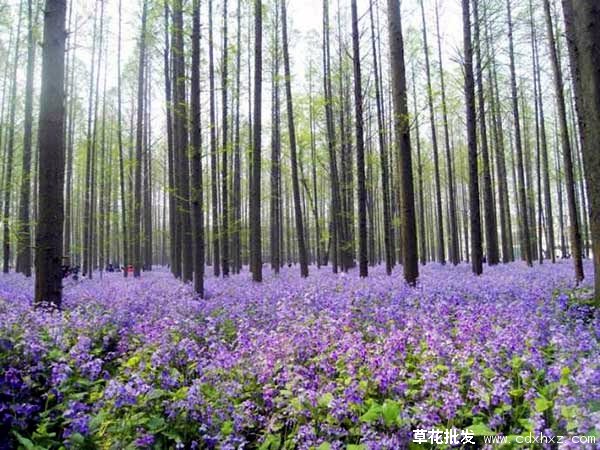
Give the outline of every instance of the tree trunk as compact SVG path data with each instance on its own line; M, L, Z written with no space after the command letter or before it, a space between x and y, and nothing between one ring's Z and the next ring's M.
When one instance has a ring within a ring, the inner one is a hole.
M190 124L192 128L191 134L192 146L191 175L191 218L193 238L193 256L194 290L200 297L204 297L204 240L203 207L203 186L201 144L200 85L200 0L193 0L192 62L191 71L191 91L190 95L191 115Z
M304 227L300 197L300 190L298 176L298 169L295 126L293 112L293 108L291 86L291 78L288 45L287 23L286 0L282 0L281 5L282 35L285 87L287 103L287 113L290 147L292 187L294 202L295 221L299 255L299 259L302 277L308 277L308 260L305 242Z
M474 26L474 34L476 54L476 63L477 83L480 139L483 168L483 193L485 222L485 236L487 259L488 265L496 265L499 261L499 256L497 226L491 175L487 128L485 118L485 111L482 60L480 32L478 5L478 0L473 0Z
M515 130L515 142L517 162L516 162L518 178L518 186L519 200L521 207L521 212L520 216L521 220L522 240L521 246L526 264L532 266L532 260L529 227L529 216L528 212L524 170L524 164L521 135L516 78L513 36L513 26L511 8L511 0L507 0L508 35L509 39L509 50L511 81L511 92L514 124Z
M482 263L482 244L480 210L478 171L476 127L475 94L473 68L473 52L471 36L470 0L462 0L464 55L465 92L467 132L468 152L469 178L469 202L471 237L471 258L472 270L474 274L479 275L483 272Z
M40 110L38 136L39 148L39 165L45 169L39 172L39 208L38 227L36 235L36 252L35 301L36 305L51 304L60 308L62 297L62 272L61 267L62 257L64 206L63 201L65 149L64 144L64 122L65 118L64 97L64 77L66 0L47 0L44 16L44 26L42 60L42 80L40 98Z
M221 169L222 173L222 236L221 242L222 246L222 273L224 277L229 276L229 215L228 192L228 155L229 151L227 142L228 136L227 96L227 89L228 75L227 71L228 63L227 19L227 0L223 0L223 49L222 72L222 82L221 86L222 92L222 165Z
M25 111L24 134L22 160L22 174L20 194L19 225L20 229L17 262L17 270L28 277L31 276L31 237L30 214L30 191L31 179L30 175L31 169L33 109L33 81L35 58L35 48L33 34L34 22L32 8L32 0L28 0L27 4L28 8L28 50L25 101Z
M262 124L261 120L262 80L262 0L255 0L255 18L254 41L255 45L254 52L254 92L253 133L251 179L250 202L250 264L253 282L262 282L261 228L261 128Z
M600 145L600 32L600 7L595 0L562 0L564 18L572 68L577 106L581 120L580 125L583 147L583 159L590 209L589 214L595 275L595 306L600 308L600 186L597 181L600 176L600 153L598 149Z
M572 150L569 138L564 95L564 86L557 53L551 14L549 0L544 0L544 7L550 51L550 57L552 65L559 121L561 146L562 147L565 182L570 223L569 231L570 231L571 250L577 282L583 281L584 276L582 257L582 249L581 236L577 209L572 157Z
M358 20L356 0L351 0L352 22L353 60L354 84L355 120L357 167L357 190L358 212L359 238L359 268L361 277L366 277L368 273L367 232L367 218L366 203L367 199L365 173L364 141L363 130L363 106L360 59L360 52Z
M411 285L415 284L418 277L418 252L415 238L416 234L414 195L408 113L403 41L399 0L388 0L388 21L390 48L390 57L392 72L392 91L394 107L394 130L395 142L398 149L400 170L401 214L401 234L404 276L407 283Z

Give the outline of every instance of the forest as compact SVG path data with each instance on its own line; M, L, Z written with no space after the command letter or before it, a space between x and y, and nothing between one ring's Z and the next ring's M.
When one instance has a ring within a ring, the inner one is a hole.
M0 0L0 342L0 449L256 449L263 450L496 449L600 449L600 175L600 2L585 0Z

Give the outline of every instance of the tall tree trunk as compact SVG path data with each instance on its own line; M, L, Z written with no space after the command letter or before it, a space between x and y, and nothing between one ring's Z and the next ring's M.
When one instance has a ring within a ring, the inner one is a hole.
M572 74L574 81L576 104L579 112L581 133L583 146L582 150L588 197L590 204L589 214L595 275L595 306L600 308L600 186L597 181L600 176L600 153L598 149L600 145L600 32L600 6L593 0L562 0L567 38L572 66Z
M581 235L576 201L575 184L573 171L572 152L571 144L569 138L564 95L564 86L557 53L551 14L549 0L544 0L544 10L546 19L547 31L549 42L550 57L552 65L557 105L560 130L560 138L562 148L565 180L565 184L570 222L570 241L576 279L578 282L583 280L584 276L582 257L582 250Z
M329 17L328 0L323 0L323 74L326 126L327 132L327 142L329 161L330 177L331 199L331 211L330 215L331 229L331 253L332 269L334 273L337 273L339 264L338 257L340 242L343 242L341 226L341 203L339 187L339 179L337 167L337 163L334 120L332 102L331 72L330 68L331 64L329 32Z
M522 225L522 237L521 235L522 242L521 246L526 264L532 266L532 260L529 227L529 216L528 212L524 168L524 163L521 136L517 89L513 37L513 27L511 7L511 0L506 0L507 9L509 48L510 67L511 77L511 92L514 124L515 130L515 143L517 162L516 162L518 178L518 186L519 200L521 207L521 212L520 216Z
M287 19L286 0L282 0L281 5L282 35L285 87L287 103L287 114L290 146L290 150L292 185L294 204L295 219L301 276L308 277L308 260L305 242L304 227L300 197L300 190L298 176L298 169L295 126L293 112L293 107L291 87L291 76L288 46Z
M473 52L471 36L470 0L462 0L464 53L465 93L468 152L469 178L469 198L471 241L471 258L472 270L474 274L479 275L483 272L482 263L482 244L480 210L478 171L476 127L475 94L473 67Z
M279 273L281 262L280 236L281 226L280 220L281 216L281 161L280 102L280 76L279 67L280 63L279 50L279 6L276 0L274 7L273 63L272 86L272 141L271 164L271 187L270 206L271 232L270 236L271 246L270 252L272 269L275 273Z
M168 165L169 217L170 259L171 271L176 278L181 277L181 237L178 231L176 204L175 167L173 125L173 111L172 98L170 60L169 31L169 15L168 0L164 0L164 23L165 45L163 54L164 64L165 95L166 109L167 143L167 161ZM124 239L124 258L127 259L127 245ZM125 227L126 221L124 216L123 221L123 231L125 237L127 235ZM125 197L122 193L123 209L125 205ZM120 143L120 153L122 154L122 146ZM124 276L128 276L125 270ZM121 168L121 179L123 177ZM122 162L122 155L120 158Z
M262 0L254 0L255 10L254 41L255 45L254 52L254 93L253 134L250 203L250 264L253 282L262 282L261 227L261 130L262 123L261 119L262 81Z
M139 48L137 98L136 144L134 194L134 218L133 222L134 252L134 277L139 277L142 265L141 242L142 238L141 234L142 212L142 160L144 109L144 75L146 47L146 31L147 1L144 0L143 7Z
M488 137L485 116L485 108L483 80L483 68L481 46L478 0L473 0L474 28L474 37L475 43L478 102L480 139L483 168L483 188L485 236L487 259L488 265L496 265L499 261L499 254L496 213L495 211L488 143Z
M212 8L213 0L209 0L208 4L209 8L209 81L210 103L210 143L211 177L211 196L212 218L212 235L213 257L213 272L215 276L220 276L220 238L219 227L218 204L217 158L216 125L214 73L213 36L213 13Z
M229 216L228 193L228 155L229 151L227 142L228 136L227 96L228 73L227 70L228 63L227 20L227 0L223 0L223 49L222 72L222 82L221 86L222 92L222 165L221 169L222 173L222 236L221 242L222 246L222 273L224 277L229 276Z
M388 0L388 23L390 47L390 56L392 72L392 91L394 107L394 115L395 143L398 149L401 181L401 234L404 276L407 283L414 285L418 277L418 254L416 241L414 238L416 234L414 195L408 113L403 41L399 0Z
M375 30L373 12L373 1L370 0L369 6L369 10L371 30L371 37L373 57L373 67L375 78L375 88L377 112L378 139L380 158L383 201L384 231L384 244L386 267L386 274L391 275L393 265L392 236L392 231L390 205L390 193L389 180L388 159L385 138L385 132L383 112L383 99L381 98L379 74L379 64L376 45L375 44Z
M31 236L30 213L30 191L31 181L30 174L31 170L32 138L33 112L33 81L35 58L35 48L33 35L34 29L34 21L32 7L32 0L28 0L27 4L28 10L28 50L25 101L25 113L22 163L22 175L20 193L19 226L20 229L17 262L17 270L28 277L31 276Z
M416 90L415 71L413 66L411 71L412 75L412 80L414 111L414 124L417 154L417 171L418 195L419 199L418 204L419 205L418 212L419 217L418 234L419 249L418 251L421 264L425 265L427 261L426 246L425 215L423 169L421 154L421 147L419 119Z
M192 146L191 175L191 218L193 238L193 257L194 289L197 294L204 297L204 240L203 207L203 193L201 125L200 100L200 0L193 0L192 62L191 69L191 93L190 97L191 115L190 124L192 128L191 134Z
M356 0L351 0L352 20L353 60L354 84L355 122L357 166L357 190L358 212L359 238L359 268L361 277L366 277L368 273L367 234L366 188L363 125L363 107L360 56L360 46L359 39L358 18Z
M241 62L241 0L237 1L237 34L236 57L236 85L235 89L236 95L235 129L234 146L234 173L232 194L233 212L234 216L232 234L232 247L234 272L239 273L242 267L241 248L241 178L242 175L241 168L240 133L240 90Z
M436 245L437 249L437 259L441 264L445 264L445 245L441 196L441 186L439 164L439 154L435 119L435 115L433 103L433 93L431 79L431 75L425 15L423 0L420 0L421 13L422 19L422 30L425 59L427 85L428 103L430 118L432 146L433 150L435 187L436 209L437 241Z
M36 235L35 275L35 304L40 305L46 303L60 308L62 297L62 272L61 267L62 257L64 207L63 200L64 166L65 159L64 130L65 111L64 104L64 77L66 0L47 0L44 16L44 26L42 60L42 80L40 98L40 110L38 134L39 150L39 166L45 168L39 172L39 208L38 227Z
M24 0L20 1L19 12L15 46L14 60L12 70L12 86L9 100L10 104L10 114L7 144L6 169L4 181L3 229L3 272L8 274L10 263L10 226L9 228L12 185L13 160L15 151L15 145L14 140L16 123L15 122L16 107L17 101L16 95L17 89L17 72L19 57L20 40L22 17L22 12Z
M174 150L178 167L178 211L180 215L182 248L182 281L187 282L193 280L192 236L189 197L189 168L188 145L188 123L189 117L186 99L185 64L183 17L183 0L175 0L173 11L174 38L172 44L173 53L174 93L173 97L175 106L174 113L175 141Z

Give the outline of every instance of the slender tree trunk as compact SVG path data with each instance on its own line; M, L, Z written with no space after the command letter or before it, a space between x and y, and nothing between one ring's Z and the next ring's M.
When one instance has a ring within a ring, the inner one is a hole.
M281 214L281 192L280 188L281 170L281 143L280 120L280 76L279 67L280 63L279 54L279 6L276 0L274 7L273 65L272 85L272 141L271 164L271 188L270 205L271 233L270 237L271 245L270 253L272 270L278 274L281 264L280 234L281 228L280 220Z
M327 142L330 172L331 206L330 218L331 226L331 251L332 271L337 274L339 261L338 262L339 245L341 241L343 243L341 225L341 203L339 187L339 179L338 175L335 136L335 132L332 103L331 71L330 68L331 63L330 52L329 29L329 19L328 0L323 0L323 73L326 125L327 133Z
M287 23L286 0L281 0L281 9L283 55L287 112L290 148L292 187L294 201L295 221L299 255L299 259L302 277L308 277L308 263L307 252L305 242L304 227L300 197L300 190L298 176L298 169L295 126L293 112L293 108L291 88L291 78L288 45Z
M255 45L254 52L254 94L253 133L250 203L250 264L253 282L262 282L261 228L261 132L262 66L262 0L255 0L255 22L254 29L255 37L254 41Z
M42 60L42 81L40 97L40 110L38 136L39 148L39 165L44 168L39 174L39 208L38 227L36 235L35 275L35 301L36 305L51 304L60 308L62 297L62 272L61 268L62 258L64 206L63 201L64 165L65 159L64 132L65 109L64 104L64 77L66 0L47 0L45 9Z
M365 174L364 140L363 133L363 104L360 59L360 50L358 20L356 0L351 0L352 20L353 60L354 84L355 120L357 167L357 190L358 212L359 236L359 262L360 276L365 278L368 274L367 235L367 215L366 206L367 198Z
M33 81L35 58L35 48L33 36L34 20L32 8L32 0L28 0L27 4L28 10L28 50L26 84L25 103L25 114L23 147L22 160L22 174L20 194L19 225L20 229L19 238L19 244L17 260L17 270L28 277L31 276L31 237L30 214L30 190L31 180L30 176L31 168L33 112Z
M144 0L143 6L142 19L139 47L137 98L136 144L134 191L134 218L133 222L134 270L134 277L139 277L142 265L141 242L142 238L141 234L142 212L142 161L144 105L144 75L146 44L146 29L147 1Z
M209 0L208 4L209 10L209 78L210 104L210 136L211 182L212 232L213 260L213 272L215 276L220 276L220 239L219 226L218 203L217 153L216 130L215 94L214 76L213 33L213 12L212 10L213 0Z
M436 245L437 249L437 259L441 264L445 264L445 244L441 195L441 186L439 164L439 154L435 119L435 115L433 103L433 93L431 79L431 75L425 15L423 0L420 0L422 23L422 30L425 59L427 85L428 103L430 118L432 146L433 150L434 169L436 208L437 241Z
M399 0L388 0L388 23L390 47L390 57L392 72L392 91L394 107L394 124L396 145L398 149L401 181L400 189L401 193L401 234L404 276L407 283L414 285L418 277L418 253L415 237L416 231L412 166L407 101L407 97L403 41Z
M522 226L522 244L521 246L526 264L532 266L532 260L529 227L529 217L527 203L524 169L524 164L521 135L516 78L513 36L513 27L511 7L511 0L507 0L508 35L509 39L509 50L511 81L511 92L515 133L515 142L517 162L516 162L518 177L518 185L519 201L521 205L521 214L520 214Z
M483 272L482 263L482 244L480 210L478 171L476 126L475 93L473 69L473 52L471 36L470 0L462 0L463 26L464 50L465 96L466 107L469 175L469 202L471 237L471 258L472 270L474 274L479 275Z
M393 267L392 232L390 205L390 197L389 176L387 151L385 141L385 131L383 113L383 101L381 97L379 74L379 64L376 45L375 44L375 31L373 9L373 1L370 0L369 6L369 10L371 30L371 38L373 57L373 69L375 77L375 88L377 112L378 142L379 146L381 170L383 211L384 221L383 227L386 268L386 273L390 275Z
M16 124L15 119L17 99L16 97L17 87L17 73L19 58L20 39L22 18L22 12L24 0L20 1L19 12L16 37L14 59L12 71L12 85L10 97L10 115L7 145L6 168L4 182L3 228L3 272L8 274L10 265L10 258L11 254L10 249L10 226L9 228L12 185L13 160L15 151L14 147L15 131Z
M499 261L499 255L496 212L495 212L488 143L488 137L485 116L485 111L482 60L479 17L478 4L478 0L473 0L474 26L474 33L476 60L476 65L478 101L480 139L483 168L483 193L485 222L485 236L487 255L487 261L488 265L496 265Z
M204 297L204 240L203 207L203 190L201 134L200 95L200 0L193 0L192 62L191 71L191 93L190 97L191 113L190 124L192 128L191 134L192 146L191 175L191 218L193 238L193 257L194 289L197 294Z
M234 220L232 234L232 247L234 272L239 273L242 267L241 250L241 163L240 136L240 88L241 64L241 0L238 0L237 7L237 34L236 57L236 86L235 90L236 94L235 130L234 147L234 173L232 197Z
M572 76L574 81L576 104L580 121L580 130L583 144L582 148L588 198L590 203L590 209L589 214L595 275L595 306L600 308L600 186L597 181L600 174L600 153L598 149L600 142L600 35L598 31L600 27L600 6L593 0L562 0L563 10L571 63Z
M563 157L565 184L570 222L570 240L576 280L579 282L583 280L584 276L582 257L582 249L581 236L577 209L572 157L572 150L569 138L564 95L564 87L562 75L556 50L556 45L553 28L549 0L544 0L544 7L550 51L550 58L552 64L560 130L560 135Z
M224 277L229 276L229 216L228 193L228 155L229 151L228 146L228 128L227 105L228 74L227 69L228 65L227 20L227 0L223 0L223 50L222 73L222 125L222 165L221 169L222 173L222 237L221 241L222 247L222 273Z

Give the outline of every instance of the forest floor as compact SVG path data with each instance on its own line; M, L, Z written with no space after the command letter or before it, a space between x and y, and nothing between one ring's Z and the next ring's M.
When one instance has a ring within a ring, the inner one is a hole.
M528 268L521 262L484 269L484 275L475 278L466 264L455 267L432 264L422 267L419 286L413 289L403 284L400 267L389 278L382 267L372 268L369 278L360 279L357 272L335 275L327 268L312 267L309 279L300 279L298 267L284 268L279 276L267 273L263 284L252 283L247 272L226 279L206 278L207 299L199 299L164 268L142 274L141 280L124 279L120 273L96 274L93 280L67 281L62 313L32 310L33 281L16 274L0 275L0 448L58 448L62 445L73 448L237 448L364 449L427 448L427 441L417 445L415 429L468 430L482 449L484 435L597 435L600 422L600 319L586 304L592 279L575 288L570 260ZM592 266L586 261L586 273L592 275ZM571 448L595 448L579 444Z

